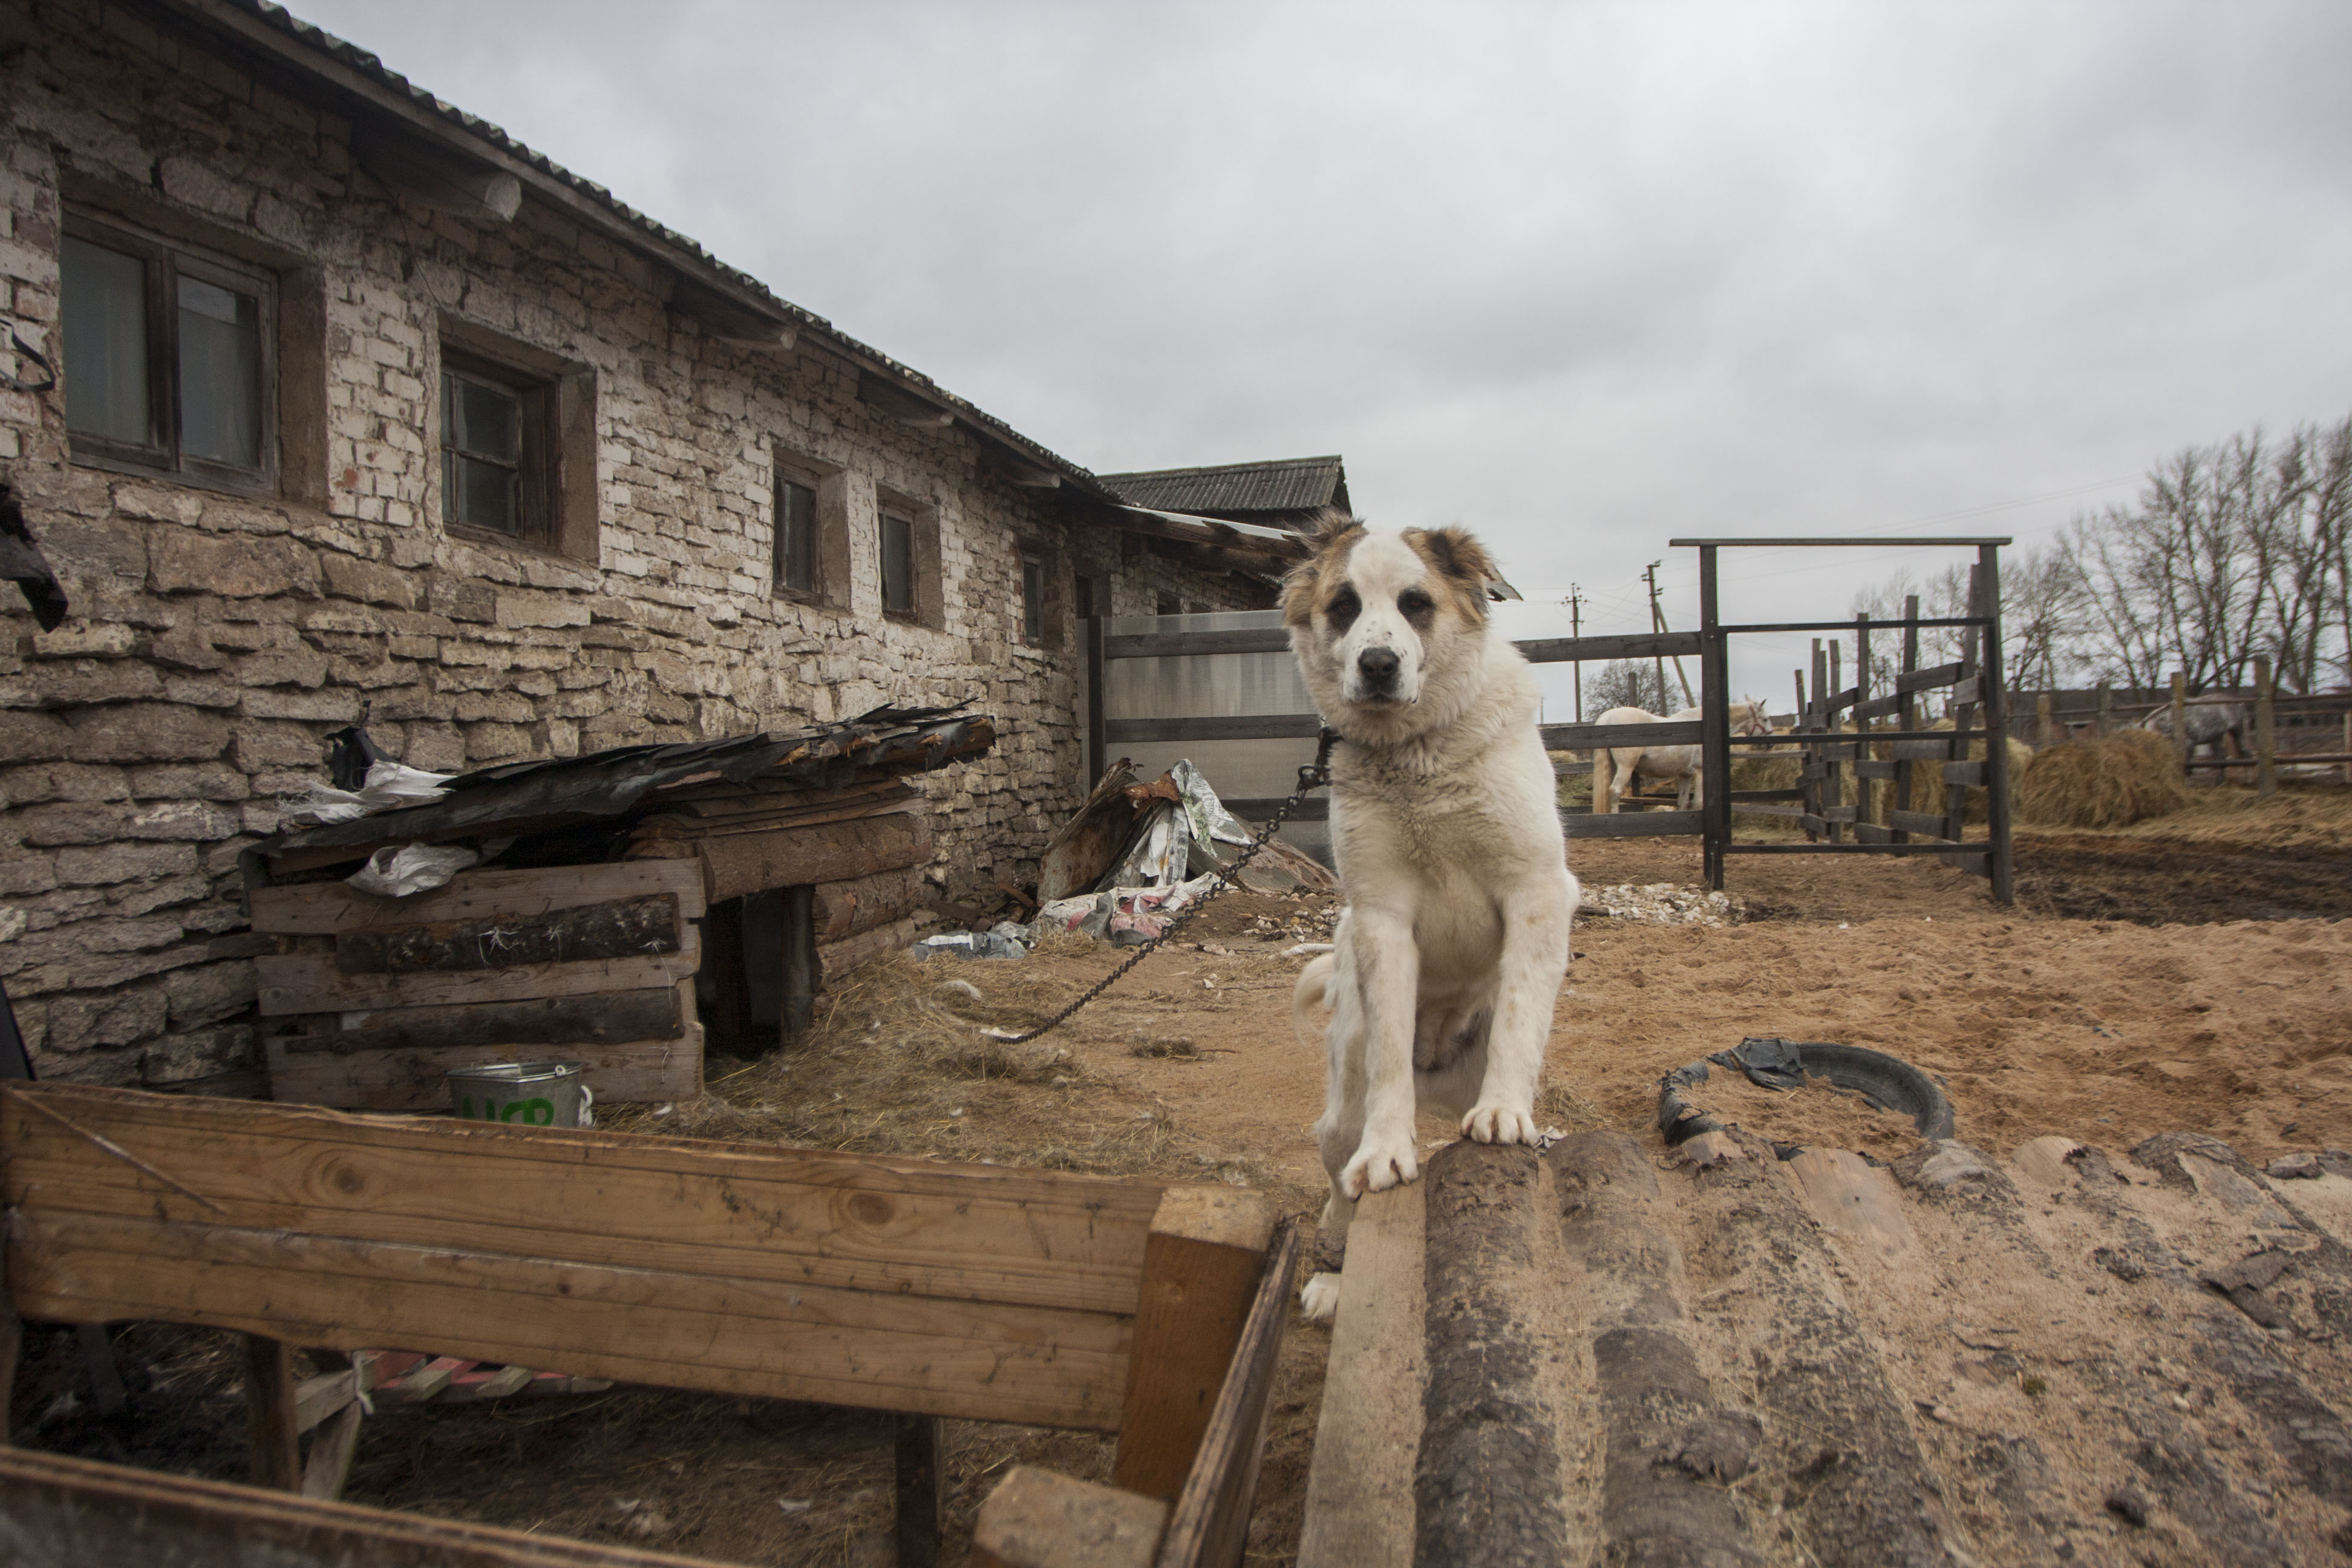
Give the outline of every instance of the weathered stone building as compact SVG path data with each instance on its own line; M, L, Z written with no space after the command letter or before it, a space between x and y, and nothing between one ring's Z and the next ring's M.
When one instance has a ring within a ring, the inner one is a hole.
M1091 476L472 118L416 90L366 55L252 0L0 0L0 322L58 366L49 392L0 392L0 468L71 600L71 618L43 633L9 593L0 675L0 969L43 1076L155 1085L199 1079L247 1058L253 984L237 903L236 857L321 769L324 734L362 719L387 753L435 771L646 741L719 736L851 714L881 701L975 701L1000 716L1005 739L993 757L931 779L943 889L1019 877L1080 787L1076 624L1084 616L1261 605L1276 560L1170 518L1129 510Z

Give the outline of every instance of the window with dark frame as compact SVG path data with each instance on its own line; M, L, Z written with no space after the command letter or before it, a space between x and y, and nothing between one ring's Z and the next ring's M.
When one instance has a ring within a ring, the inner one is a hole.
M911 518L887 510L881 516L881 552L883 606L887 616L912 619L917 614L914 552L914 525Z
M774 513L773 581L776 586L797 593L814 593L817 587L818 532L817 492L814 485L779 472L775 481Z
M1043 647L1045 642L1045 568L1043 561L1024 555L1021 562L1022 596L1022 631L1024 642L1034 647Z
M1181 606L1175 595L1162 592L1156 595L1155 601L1155 615L1164 616L1181 614Z
M445 342L442 351L439 405L442 520L454 531L546 550L562 548L562 459L556 432L557 386L552 381Z
M278 476L275 367L276 280L269 274L79 214L69 215L59 255L67 423L77 463L163 472L196 483L250 493L274 492Z
M1096 585L1093 577L1079 573L1073 579L1073 605L1075 618L1082 622L1096 617L1097 613L1095 603Z

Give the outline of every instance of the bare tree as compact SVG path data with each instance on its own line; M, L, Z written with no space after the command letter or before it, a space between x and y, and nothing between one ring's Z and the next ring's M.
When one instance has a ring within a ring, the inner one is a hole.
M1591 718L1617 707L1633 707L1661 716L1677 710L1659 682L1653 662L1642 660L1614 660L1595 676L1588 677L1585 687L1585 710Z

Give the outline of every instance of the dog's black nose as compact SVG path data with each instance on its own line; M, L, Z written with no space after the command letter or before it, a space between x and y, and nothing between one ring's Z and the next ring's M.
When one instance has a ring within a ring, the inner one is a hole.
M1359 657L1359 669L1367 686L1377 690L1386 689L1395 684L1400 667L1399 656L1392 650L1384 647L1365 649Z

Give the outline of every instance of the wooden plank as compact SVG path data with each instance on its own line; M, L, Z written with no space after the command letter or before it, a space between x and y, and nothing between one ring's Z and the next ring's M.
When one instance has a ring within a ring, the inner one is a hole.
M302 1381L296 1391L296 1426L299 1432L308 1432L328 1417L353 1401L357 1395L359 1373L353 1369L343 1369L317 1375Z
M1940 762L1950 758L1951 741L1948 734L1928 739L1895 740L1889 743L1892 753L1899 761L1927 761Z
M382 1384L373 1392L374 1402L387 1405L425 1403L432 1400L448 1388L459 1372L468 1370L478 1363L465 1358L436 1357L403 1375Z
M375 1050L427 1049L495 1043L500 1045L583 1045L670 1039L683 1034L694 1016L681 1003L681 986L690 999L692 982L674 985L579 997L536 998L525 1001L362 1012L339 1016L347 1026L279 1037L288 1053L325 1052L342 1056Z
M1013 1466L982 1504L974 1526L971 1568L1146 1568L1152 1561L1171 1510L1168 1502L1028 1466Z
M1670 632L1583 637L1529 639L1517 643L1519 651L1530 663L1604 662L1623 658L1644 658L1696 656L1703 652L1701 633L1694 632Z
M576 1060L584 1064L583 1079L599 1104L655 1103L695 1100L702 1091L704 1044L701 1026L690 1023L675 1037L605 1044L586 1042L508 1042L343 1054L294 1047L320 1040L318 1036L265 1037L262 1043L272 1100L280 1102L364 1110L447 1110L451 1102L445 1075L452 1068L530 1058Z
M1567 813L1561 816L1566 837L1573 839L1692 835L1701 832L1704 814L1699 811L1662 810L1611 814Z
M1142 658L1287 653L1291 650L1286 628L1260 628L1118 635L1103 637L1101 657L1105 662Z
M431 1343L467 1360L560 1367L577 1374L702 1391L1103 1431L1119 1428L1132 1324L1124 1315L811 1287L739 1278L236 1228L68 1214L44 1218L19 1215L11 1241L19 1310L58 1321L156 1319L317 1344Z
M706 911L700 877L694 869L658 860L522 869L465 871L446 887L403 899L388 899L361 891L339 881L254 889L250 893L253 930L285 934L329 934L379 926L504 917L531 920L573 905L665 893L677 897L683 916L697 919Z
M1298 1220L1283 1220L1267 1252L1249 1313L1182 1491L1176 1500L1155 1568L1237 1568L1243 1559L1264 1449L1265 1427L1300 1248Z
M775 888L848 880L927 862L932 855L933 840L928 818L913 814L898 814L817 826L777 829L690 841L699 854L710 899L723 900Z
M1982 787L1986 785L1986 763L1981 761L1945 762L1940 765L1947 785Z
M1853 765L1853 773L1862 779L1892 780L1897 776L1898 763L1866 758L1855 761Z
M247 1420L250 1479L255 1486L281 1490L299 1490L301 1481L296 1388L290 1367L290 1349L283 1340L263 1332L247 1331L243 1341L243 1391ZM19 1268L13 1282L20 1304L29 1300L26 1291L39 1278L38 1268Z
M1823 805L1819 814L1821 820L1827 823L1843 825L1854 823L1857 819L1857 807L1852 805Z
M313 1436L310 1453L305 1464L299 1491L306 1498L330 1500L341 1496L356 1450L364 1409L356 1400L352 1400L328 1418Z
M1416 1183L1360 1198L1352 1220L1308 1479L1297 1568L1411 1568L1413 1534L1412 1480L1423 1421L1422 1391L1426 1373L1423 1315L1423 1185Z
M896 1423L895 1458L895 1545L898 1568L934 1568L940 1562L946 1468L941 1423L936 1415L901 1415Z
M665 893L571 907L539 917L498 916L375 928L340 933L333 939L336 970L347 975L389 975L453 972L503 971L524 965L610 960L679 951L682 921L677 899Z
M331 954L309 952L264 955L255 960L261 1014L278 1016L509 1001L627 991L673 984L695 973L699 964L699 939L695 927L688 925L684 945L677 951L632 958L541 963L476 972L436 972L397 975L341 973Z
M1320 733L1321 721L1318 714L1196 716L1109 720L1104 725L1106 743L1112 746L1218 740L1315 738Z
M1550 724L1540 727L1544 746L1551 751L1582 751L1599 747L1631 749L1701 744L1704 726L1697 720L1615 723Z
M1851 710L1851 717L1857 724L1900 712L1903 703L1903 697L1897 693L1873 699L1854 704Z
M1954 662L1942 665L1900 672L1895 679L1895 689L1898 694L1909 694L1954 685L1966 674L1968 667L1964 663ZM1916 641L1916 628L1913 635Z
M1165 1188L1159 1183L648 1136L364 1116L240 1101L41 1083L0 1090L0 1145L9 1149L5 1201L31 1218L80 1215L215 1223L235 1227L713 1275L863 1292L1045 1305L1131 1315L1139 1295L1147 1230ZM20 1102L31 1095L201 1195L176 1191ZM429 1338L382 1336L362 1344L437 1343ZM486 1352L480 1360L563 1366Z
M167 1563L177 1568L441 1568L462 1563L465 1568L709 1568L695 1560L338 1502L25 1450L0 1449L0 1518L5 1518L12 1561L25 1568L119 1568Z
M1276 1214L1268 1198L1252 1191L1216 1187L1170 1187L1153 1215L1147 1242L1113 1481L1123 1489L1172 1500L1182 1490L1248 1319L1274 1232Z
M1942 815L1904 810L1890 810L1888 826L1910 834L1923 835L1940 839L1948 825L1946 817Z
M1854 835L1857 842L1871 844L1884 844L1895 842L1893 832L1887 827L1865 821L1854 824Z

